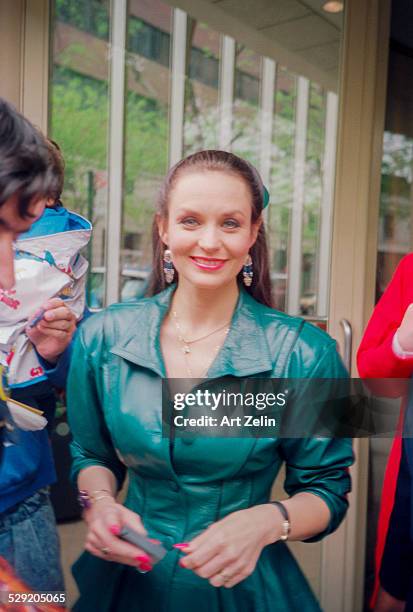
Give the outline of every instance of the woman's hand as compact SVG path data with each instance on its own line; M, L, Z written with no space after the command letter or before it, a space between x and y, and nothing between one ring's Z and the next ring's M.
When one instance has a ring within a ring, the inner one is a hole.
M59 357L65 350L70 343L76 328L76 318L73 312L65 305L64 301L59 298L52 298L46 302L44 306L45 312L42 319L32 328L27 327L26 330L27 335L36 348L37 352L46 360L54 364ZM33 314L33 319L40 311L40 310Z
M186 555L180 561L181 566L192 570L201 577L209 580L210 584L216 587L224 586L230 588L242 581L252 573L263 548L267 545L278 540L281 535L282 517L278 509L268 503L232 513L209 527L186 546L178 545Z
M397 333L398 340L401 347L403 351L409 352L413 352L413 304L410 304L407 308L405 312L404 316Z
M141 549L117 537L123 526L128 526L143 535L147 534L139 516L135 513L116 502L114 498L104 497L93 503L92 507L83 513L88 526L88 530L85 543L85 549L99 558L132 566L143 572L149 571L152 567L151 558Z

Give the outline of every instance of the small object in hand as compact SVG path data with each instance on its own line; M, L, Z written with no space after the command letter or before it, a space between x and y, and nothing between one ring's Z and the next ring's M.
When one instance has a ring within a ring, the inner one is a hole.
M129 527L124 526L120 532L119 537L124 540L139 547L151 557L153 564L159 562L167 554L167 550L160 544L155 544L151 542L149 538L140 534L134 530Z
M35 327L43 318L46 311L47 310L43 309L28 323L28 328L31 329Z
M101 550L102 554L107 555L110 553L110 549L107 547L102 547Z

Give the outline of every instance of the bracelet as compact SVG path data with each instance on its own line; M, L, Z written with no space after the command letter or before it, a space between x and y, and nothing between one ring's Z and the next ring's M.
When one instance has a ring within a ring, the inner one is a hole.
M86 490L78 490L78 501L80 506L85 510L91 508L92 504L99 500L108 497L115 499L113 495L110 490L103 489L98 490L94 490L90 492ZM98 495L101 493L103 495Z
M291 530L291 526L289 514L286 507L282 502L278 501L271 501L268 503L275 505L279 510L283 518L282 527L282 533L279 540L286 541L288 538Z
M114 500L114 496L110 494L105 494L98 496L94 496L92 497L93 503L95 503L100 500L105 498L109 498Z

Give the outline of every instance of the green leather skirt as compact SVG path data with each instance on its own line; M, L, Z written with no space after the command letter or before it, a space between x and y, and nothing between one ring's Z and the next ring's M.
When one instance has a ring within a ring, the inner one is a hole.
M85 552L73 566L73 574L79 587L80 597L72 609L77 612L166 612L313 612L321 609L305 578L292 555L284 543L279 542L264 548L254 572L246 579L231 589L212 587L208 581L199 577L191 571L183 568L178 563L180 553L173 549L149 573L141 574L132 567L99 559Z

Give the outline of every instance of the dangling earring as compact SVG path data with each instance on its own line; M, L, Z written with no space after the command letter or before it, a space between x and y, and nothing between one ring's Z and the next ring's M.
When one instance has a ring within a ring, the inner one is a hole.
M174 267L172 261L171 251L169 249L165 249L163 257L163 269L165 277L166 282L169 284L173 282L175 272Z
M251 254L248 254L245 261L243 268L242 275L243 273L243 281L245 285L245 286L250 287L252 283L253 276L253 272L252 259L250 255Z

